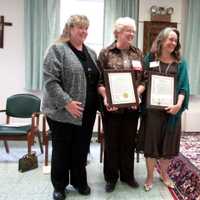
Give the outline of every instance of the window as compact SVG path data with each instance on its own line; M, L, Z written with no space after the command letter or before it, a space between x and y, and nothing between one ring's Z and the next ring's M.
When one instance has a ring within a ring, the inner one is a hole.
M61 0L61 9L60 14L61 12L60 21L60 31L61 33L66 22L70 15L77 14L83 14L87 16L90 22L90 25L88 31L88 36L85 43L90 47L95 50L98 55L99 51L103 48L103 28L104 4L104 0L72 0L68 1L64 0Z

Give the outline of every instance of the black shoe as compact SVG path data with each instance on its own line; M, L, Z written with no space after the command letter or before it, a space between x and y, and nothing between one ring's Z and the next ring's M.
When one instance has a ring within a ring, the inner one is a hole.
M130 186L130 187L134 188L138 188L139 186L139 185L135 179L128 181L121 180L121 182L123 182Z
M105 188L106 192L109 192L107 193L112 192L113 192L115 188L116 183L108 182L107 181Z
M53 200L64 200L66 196L65 193L66 192L62 192L54 190L53 195Z
M91 192L91 190L89 186L87 185L79 187L74 185L72 186L77 190L79 194L85 195L89 195Z

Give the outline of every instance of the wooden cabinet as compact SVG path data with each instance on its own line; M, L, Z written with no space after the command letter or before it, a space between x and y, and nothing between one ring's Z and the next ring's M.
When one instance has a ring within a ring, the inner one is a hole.
M166 22L150 21L144 21L144 27L143 44L143 49L144 53L147 53L150 49L153 42L158 34L163 28L168 27L173 27L177 28L177 23Z

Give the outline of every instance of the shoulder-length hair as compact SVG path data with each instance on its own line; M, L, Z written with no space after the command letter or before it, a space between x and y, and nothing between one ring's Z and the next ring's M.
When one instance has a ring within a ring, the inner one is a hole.
M82 15L74 15L70 16L65 25L62 33L56 41L57 42L64 42L62 43L69 41L70 39L70 29L74 27L75 26L85 27L88 28L89 26L89 21L87 17L88 16Z
M177 37L177 44L174 50L171 54L179 63L180 59L180 47L181 49L180 40L180 35L179 31L175 28L169 27L167 27L163 29L158 35L154 41L151 48L150 52L154 54L156 59L159 59L162 53L162 48L163 42L167 39L169 35L172 31L176 33Z

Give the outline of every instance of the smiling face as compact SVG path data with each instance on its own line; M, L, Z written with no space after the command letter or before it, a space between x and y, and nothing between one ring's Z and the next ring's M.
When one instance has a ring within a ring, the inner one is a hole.
M88 27L86 26L74 25L76 26L71 27L70 32L70 40L78 44L83 44L83 43L85 40L88 34Z
M135 37L136 27L135 20L129 17L122 17L117 19L114 25L114 32L115 38L117 42L117 48L121 49L125 49L130 47L130 44L131 46Z
M159 33L154 42L151 49L151 52L155 54L156 58L160 58L162 54L163 55L167 55L167 54L173 57L176 61L180 61L181 56L180 55L180 50L181 46L180 41L180 35L179 31L175 28L171 27L166 27Z
M171 31L168 36L164 41L162 46L162 50L169 53L170 54L174 51L177 45L177 34L173 31Z
M125 27L118 32L116 34L117 43L120 44L121 47L123 48L127 48L131 45L132 45L134 39L135 33L134 28L131 26L123 26Z

